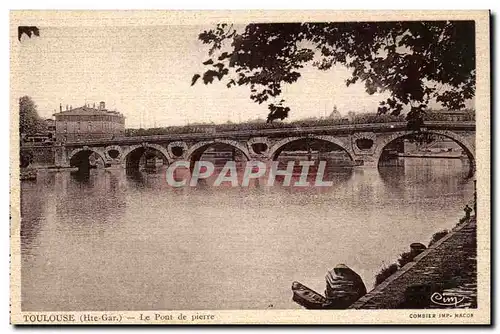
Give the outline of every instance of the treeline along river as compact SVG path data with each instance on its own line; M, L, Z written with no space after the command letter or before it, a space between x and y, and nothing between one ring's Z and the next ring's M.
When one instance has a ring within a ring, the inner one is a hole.
M339 263L344 263L360 274L369 290L373 285L374 277L381 267L391 263L415 241L427 244L432 234L440 230L452 228L463 214L463 207L473 197L473 180L465 178L469 168L461 159L430 159L406 158L403 167L359 168L338 168L329 170L326 177L334 182L333 186L327 187L264 187L253 184L249 187L213 187L200 184L196 187L173 188L166 185L164 168L149 174L144 172L127 175L124 170L91 170L90 175L61 172L39 171L37 181L22 181L22 237L22 311L196 309L283 309L300 307L291 300L291 282L298 279L320 293L324 290L324 273Z

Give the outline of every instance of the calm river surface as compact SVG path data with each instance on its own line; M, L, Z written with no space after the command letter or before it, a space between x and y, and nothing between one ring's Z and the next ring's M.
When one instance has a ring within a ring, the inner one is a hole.
M391 263L415 241L427 244L432 234L440 230L452 228L463 214L463 206L473 198L473 181L465 178L468 169L460 159L406 159L404 167L386 167L379 170L358 167L338 170L329 173L335 184L329 188L259 187L240 188L199 186L195 188L171 188L166 184L164 172L127 176L123 170L93 170L88 178L82 178L68 172L40 171L37 181L22 181L22 311L218 309L283 309L300 307L292 301L291 282L296 280L319 292L325 291L325 273L339 263L345 263L361 275L368 289L372 288L375 275L382 266Z

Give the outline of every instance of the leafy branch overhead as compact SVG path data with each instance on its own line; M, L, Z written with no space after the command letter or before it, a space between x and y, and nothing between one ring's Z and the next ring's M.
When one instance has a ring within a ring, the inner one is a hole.
M24 34L30 38L34 35L37 36L39 36L39 28L38 28L35 26L18 26L18 40L20 41L23 34Z
M475 90L475 27L473 21L409 21L403 22L296 23L266 24L249 24L239 33L232 25L219 24L213 29L199 33L199 39L209 47L208 58L204 63L206 70L203 74L195 74L192 80L192 86L201 78L204 84L211 84L215 81L223 81L228 88L236 85L249 87L251 99L260 104L266 102L269 109L268 122L286 118L290 110L279 97L284 84L292 84L300 78L300 71L305 65L310 64L320 70L326 71L338 64L347 67L352 73L346 81L347 86L359 82L363 83L367 93L388 92L390 96L379 104L378 112L399 115L405 106L410 107L406 118L417 127L422 120L427 106L432 100L449 109L460 109L465 107L465 101L473 97Z

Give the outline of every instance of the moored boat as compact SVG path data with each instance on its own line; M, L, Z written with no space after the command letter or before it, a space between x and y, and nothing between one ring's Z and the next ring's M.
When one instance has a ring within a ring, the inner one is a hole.
M292 300L307 309L324 309L323 305L325 304L326 300L322 295L302 284L298 282L294 281L292 284L293 297Z
M327 272L326 278L326 283L325 296L322 295L302 284L296 281L292 282L293 300L294 301L307 309L345 309L361 297L366 294L366 288L360 276L350 268L344 264L339 264L331 270Z

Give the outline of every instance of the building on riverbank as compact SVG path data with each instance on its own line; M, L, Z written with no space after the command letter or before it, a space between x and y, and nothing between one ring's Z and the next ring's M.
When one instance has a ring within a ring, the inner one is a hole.
M63 111L61 105L59 113L54 114L55 120L55 137L57 142L76 141L94 139L109 139L124 135L125 127L125 117L120 113L116 111L107 110L105 106L105 102L101 101L98 107L86 105L80 107L74 108L66 106L66 110Z

